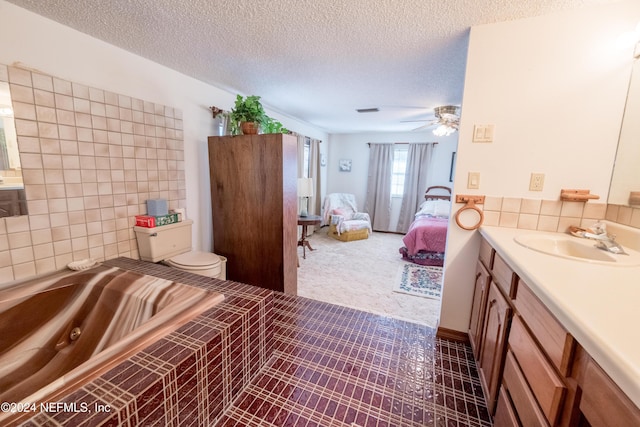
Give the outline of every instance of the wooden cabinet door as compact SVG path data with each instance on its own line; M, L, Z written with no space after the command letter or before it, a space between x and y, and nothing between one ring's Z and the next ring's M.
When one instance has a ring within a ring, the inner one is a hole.
M297 140L294 136L279 134L212 137L208 138L214 252L227 258L227 279L294 295L297 291L297 194L296 161Z
M490 276L487 270L479 260L477 263L474 288L474 294L468 335L475 359L479 361L480 351L480 344L481 340L485 308L487 299L487 291L490 281Z
M582 384L582 395L579 407L582 415L592 427L606 427L610 426L623 427L636 427L640 425L640 410L619 388L613 381L592 359L588 358Z
M507 301L500 292L496 284L492 281L488 290L488 297L485 310L483 333L480 345L479 371L481 380L486 397L489 412L493 413L495 407L504 357L507 333L512 310Z

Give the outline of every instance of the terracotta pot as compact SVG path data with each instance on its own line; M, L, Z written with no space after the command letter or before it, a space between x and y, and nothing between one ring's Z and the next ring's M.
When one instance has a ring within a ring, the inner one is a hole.
M255 122L241 122L241 129L243 134L246 135L253 135L258 134L259 126L259 124Z

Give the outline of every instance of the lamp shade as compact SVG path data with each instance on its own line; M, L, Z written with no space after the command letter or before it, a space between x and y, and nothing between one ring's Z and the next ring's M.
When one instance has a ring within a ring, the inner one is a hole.
M298 178L297 185L297 193L298 197L311 197L314 195L313 182L313 178Z

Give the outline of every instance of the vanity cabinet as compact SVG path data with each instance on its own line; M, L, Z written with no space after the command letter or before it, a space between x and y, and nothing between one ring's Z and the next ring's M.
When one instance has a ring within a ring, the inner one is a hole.
M526 325L545 352L549 360L562 376L568 376L570 373L570 364L574 349L575 343L574 339L546 308L538 298L534 295L529 286L521 279L518 280L517 292L513 301L514 306Z
M484 314L490 282L490 274L481 261L479 260L476 265L476 271L474 289L474 293L471 316L468 333L470 343L476 361L480 359L480 343L482 335L482 331L484 324Z
M635 427L640 426L640 409L628 398L602 369L584 350L580 348L576 364L576 369L582 394L579 405L579 426L604 427L614 426L619 427Z
M509 327L512 309L507 297L511 291L514 274L507 265L495 252L487 242L483 240L480 247L479 259L476 266L476 278L474 286L474 296L469 328L469 339L478 365L480 378L485 394L489 411L493 412L497 400L504 359L507 334Z
M489 411L494 415L494 426L561 426L565 427L640 426L640 411L634 404L617 386L536 296L529 285L515 274L503 257L494 250L487 251L487 242L483 240L476 269L475 290L468 338L475 350L479 346L478 368ZM482 292L481 279L487 283L487 298L482 316L477 315L482 306ZM484 324L480 336L475 332L477 324ZM485 268L488 259L490 268Z
M511 308L505 297L501 293L497 284L492 281L489 286L486 305L483 322L484 324L482 335L480 342L480 356L478 361L480 378L485 394L489 411L493 412L497 398L507 333L511 314Z
M520 316L516 315L513 319L508 339L507 358L503 380L503 387L513 403L514 408L524 425L556 425L561 409L566 389L564 381L548 361L544 351L537 344L533 336L529 333ZM536 420L535 424L523 420Z

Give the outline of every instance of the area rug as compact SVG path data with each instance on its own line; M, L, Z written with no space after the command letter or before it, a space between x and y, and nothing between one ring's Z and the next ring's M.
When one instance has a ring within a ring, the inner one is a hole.
M437 299L441 299L442 275L442 267L428 266L424 266L413 264L404 264L399 269L395 285L394 286L394 292L402 293L429 298Z

